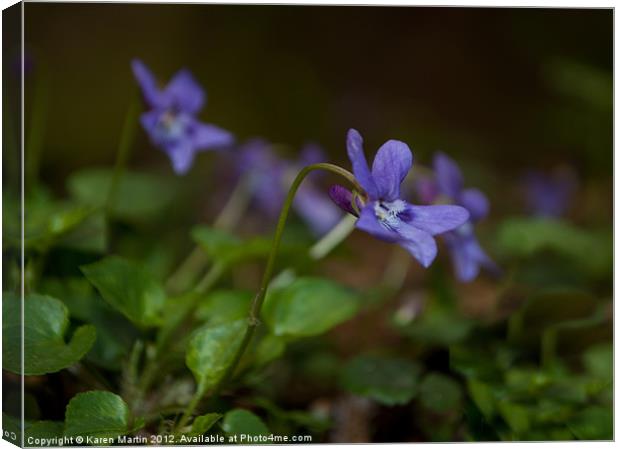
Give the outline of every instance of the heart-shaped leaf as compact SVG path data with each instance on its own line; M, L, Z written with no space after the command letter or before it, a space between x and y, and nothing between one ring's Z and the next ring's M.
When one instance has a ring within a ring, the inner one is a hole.
M301 337L319 335L352 317L358 310L360 303L356 294L352 291L329 280L318 278L298 278L291 283L280 289L271 290L266 299L262 312L263 317L274 335L282 337Z
M132 431L131 415L129 408L120 396L110 392L102 391L90 391L84 393L80 393L71 399L66 409L65 418L65 436L75 436L105 438L114 438Z
M97 289L105 300L114 308L123 314L131 321L139 327L145 328L159 325L162 321L161 312L165 302L166 296L162 287L148 271L136 264L115 256L110 256L92 264L80 267L86 277Z
M23 342L24 350L24 375L37 375L55 372L68 367L80 360L92 347L96 338L96 332L94 327L90 325L85 325L76 329L68 344L65 340L65 334L69 325L68 310L62 302L52 297L33 294L24 298L24 338ZM3 358L4 368L15 373L21 373L21 300L11 293L5 293L3 297Z
M242 435L256 436L267 435L269 434L269 430L263 421L257 416L251 412L243 409L235 409L226 413L222 423L222 427L225 432L230 435ZM239 443L250 443L250 441L244 441L240 440Z
M192 237L209 256L215 260L226 264L230 264L245 260L253 259L267 256L271 248L271 240L259 237L244 241L234 235L223 230L217 229L202 225L195 227L192 231Z
M195 376L199 391L205 392L217 385L233 361L243 339L247 323L246 319L215 325L208 324L195 331L189 343L186 355L186 364Z
M234 290L218 290L209 294L200 302L195 315L198 320L207 322L212 325L233 321L246 317L248 314L253 295L251 292Z

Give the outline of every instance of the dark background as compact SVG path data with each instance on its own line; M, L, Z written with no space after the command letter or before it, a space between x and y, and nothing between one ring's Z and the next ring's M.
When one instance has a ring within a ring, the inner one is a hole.
M208 102L200 117L233 131L240 140L256 135L297 148L310 139L322 144L336 162L344 159L344 135L349 126L358 128L366 138L369 152L389 138L403 139L410 145L418 162L428 163L432 152L441 148L466 165L479 166L509 181L526 168L547 168L558 163L570 162L582 179L608 180L611 195L612 151L612 10L306 6L59 4L27 3L26 8L26 43L33 62L32 79L40 79L48 100L42 172L49 182L58 181L79 165L112 164L125 112L137 88L130 69L130 59L140 57L164 83L181 67L188 67L207 90ZM164 154L153 149L142 134L132 164L168 164Z

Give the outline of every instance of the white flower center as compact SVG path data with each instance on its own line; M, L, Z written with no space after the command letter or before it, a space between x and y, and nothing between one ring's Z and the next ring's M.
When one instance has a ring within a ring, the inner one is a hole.
M401 220L399 215L406 210L407 203L401 200L396 200L391 202L377 201L374 204L374 209L375 215L381 224L392 230L397 227Z
M183 135L184 131L184 123L180 118L178 114L171 110L166 110L160 117L158 122L157 127L162 136L166 138L173 139L179 138Z

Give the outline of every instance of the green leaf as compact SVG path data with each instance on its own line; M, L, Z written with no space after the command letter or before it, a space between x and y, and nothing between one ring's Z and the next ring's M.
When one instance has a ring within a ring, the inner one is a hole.
M247 323L245 319L232 322L215 325L205 325L194 332L189 343L186 355L186 364L195 376L199 390L204 392L217 385L233 361L243 339Z
M438 373L430 373L424 377L420 385L420 402L428 409L436 412L443 413L448 412L457 408L462 398L462 393L460 385L453 379L445 375Z
M144 221L158 214L171 205L175 195L174 182L170 179L151 174L125 171L120 178L113 204L112 213L115 217L123 219ZM103 169L87 169L72 174L68 180L67 187L72 196L82 203L94 207L104 207L107 201L110 184L113 175L111 170Z
M94 288L85 278L46 278L42 280L40 286L41 292L60 299L66 305L72 318L95 325L97 336L95 343L85 358L106 369L120 369L124 358L128 353L132 344L138 336L138 332L132 324L123 316L110 307L102 298L98 296Z
M487 419L491 419L495 412L495 402L492 388L486 384L473 379L468 379L467 384L468 391L473 401Z
M388 405L406 404L415 396L418 390L418 380L421 369L417 364L405 359L366 355L357 357L347 363L341 375L341 384L351 393L373 399L383 404Z
M230 264L245 260L263 257L267 256L271 248L271 240L260 237L245 241L226 231L202 225L195 227L192 231L192 237L206 253L210 257L223 263Z
M220 324L226 322L234 321L246 317L248 314L253 295L251 292L235 290L219 290L208 294L206 298L202 300L196 311L195 315L198 320L207 322L210 324Z
M510 428L518 435L525 433L529 430L530 424L527 409L520 405L503 400L499 402L499 411L502 416Z
M226 413L222 424L223 430L229 435L248 435L252 436L269 435L269 430L262 420L257 416L251 412L243 409L235 409Z
M306 411L283 409L279 407L274 403L268 399L263 397L257 397L252 400L256 406L263 408L269 415L277 420L285 421L299 427L310 430L314 432L323 432L329 429L331 425L329 419L321 414Z
M24 298L24 375L37 375L55 372L68 367L80 360L91 348L96 338L96 332L94 326L86 325L77 328L69 342L65 342L65 336L69 322L67 309L62 302L52 297L33 294ZM3 358L4 368L15 373L21 373L21 300L11 293L5 293L3 299Z
M284 353L286 346L286 339L269 334L267 334L262 338L257 346L255 354L255 363L259 366L265 365L279 357Z
M105 252L107 248L107 222L103 212L89 214L82 223L65 234L58 242L59 247L69 248L81 251L101 253Z
M613 415L611 407L607 408L598 406L593 406L580 411L578 414L568 421L568 426L571 431L578 439L585 440L613 440Z
M46 250L53 245L59 242L64 242L64 246L71 246L71 236L83 225L95 216L93 206L77 204L69 201L59 201L53 198L50 192L40 189L36 189L26 197L24 206L27 213L24 218L24 246L29 249ZM3 216L4 246L21 247L21 204L9 195L3 198L7 213Z
M80 393L73 397L67 406L65 416L65 436L80 436L85 437L90 436L102 438L114 438L127 433L132 430L130 426L131 418L129 408L120 396L107 391L91 391Z
M472 320L466 318L452 311L437 307L429 310L418 319L406 325L399 325L395 323L400 332L414 340L426 343L446 346L463 341L470 333L473 326Z
M287 286L281 289L272 290L267 296L262 312L263 317L274 335L285 337L301 337L318 335L349 319L357 312L360 303L356 294L350 290L328 280L317 278L298 278Z
M145 328L159 325L162 321L161 311L164 305L166 297L164 290L149 272L138 265L115 256L110 256L92 264L80 267L86 277L99 291L104 299L114 308L124 315L137 326Z
M216 413L209 413L195 418L192 424L191 430L188 434L188 436L194 436L201 435L207 432L217 421L221 419L223 415Z
M545 218L513 218L506 221L500 226L497 239L500 251L509 256L518 257L530 257L543 250L550 250L571 259L594 274L607 274L611 268L613 259L612 246L612 230L596 232L583 230L563 221Z

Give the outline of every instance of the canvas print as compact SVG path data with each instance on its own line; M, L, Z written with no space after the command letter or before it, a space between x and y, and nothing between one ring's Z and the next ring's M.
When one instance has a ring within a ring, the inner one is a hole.
M3 11L3 439L21 446L188 445L613 440L613 9L589 9L88 3L26 3Z

